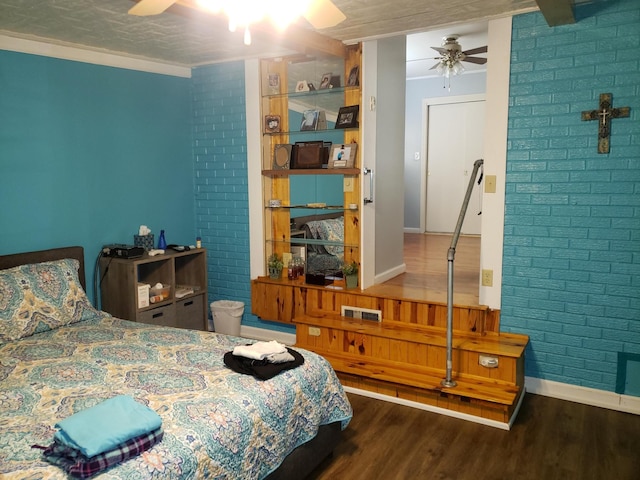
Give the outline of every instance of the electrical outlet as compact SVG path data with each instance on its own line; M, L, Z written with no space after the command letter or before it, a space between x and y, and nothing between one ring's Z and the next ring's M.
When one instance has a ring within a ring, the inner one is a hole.
M311 336L320 336L321 332L320 328L316 327L311 327L311 325L308 329L308 334Z
M482 272L481 278L481 282L482 286L486 286L489 287L493 286L493 270L489 269L483 269Z
M485 193L496 193L496 176L494 175L486 175L485 180L485 190L484 188Z

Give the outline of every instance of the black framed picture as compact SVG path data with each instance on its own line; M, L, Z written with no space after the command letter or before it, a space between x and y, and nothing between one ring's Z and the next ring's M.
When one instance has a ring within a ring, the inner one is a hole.
M335 126L336 129L353 128L357 127L358 123L359 105L354 105L352 106L340 107Z

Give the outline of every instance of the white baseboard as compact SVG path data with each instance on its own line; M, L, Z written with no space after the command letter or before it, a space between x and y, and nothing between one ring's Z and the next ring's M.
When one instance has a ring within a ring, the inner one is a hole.
M612 392L558 382L540 379L533 377L525 377L525 382L526 390L531 393L598 407L634 414L640 414L640 397L619 394Z
M376 274L374 280L374 284L379 284L391 279L405 272L406 272L406 263L401 264L380 274Z
M284 332L280 332L257 327L246 326L242 325L241 328L241 336L247 338L264 341L276 340L280 343L287 345L293 345L296 341L296 335Z
M521 395L519 401L509 422L505 423L455 411L400 398L394 397L365 390L358 389L353 387L343 386L346 392L393 403L423 410L484 425L505 430L510 430L512 424L516 417L523 399L525 395Z

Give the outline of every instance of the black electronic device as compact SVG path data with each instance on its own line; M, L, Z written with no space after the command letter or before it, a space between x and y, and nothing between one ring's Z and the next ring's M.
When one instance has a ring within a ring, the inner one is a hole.
M137 258L141 257L144 253L144 249L142 246L138 246L122 244L112 244L103 246L102 253L106 256L120 258L124 258L128 259Z

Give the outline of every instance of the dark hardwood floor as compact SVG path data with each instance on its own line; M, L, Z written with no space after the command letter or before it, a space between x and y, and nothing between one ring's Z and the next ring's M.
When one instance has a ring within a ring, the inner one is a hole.
M503 430L354 394L349 394L355 415L343 435L343 441L334 452L312 475L310 480L393 480L418 479L459 480L539 480L640 480L640 416L570 402L532 394L526 395L518 417L510 431Z

